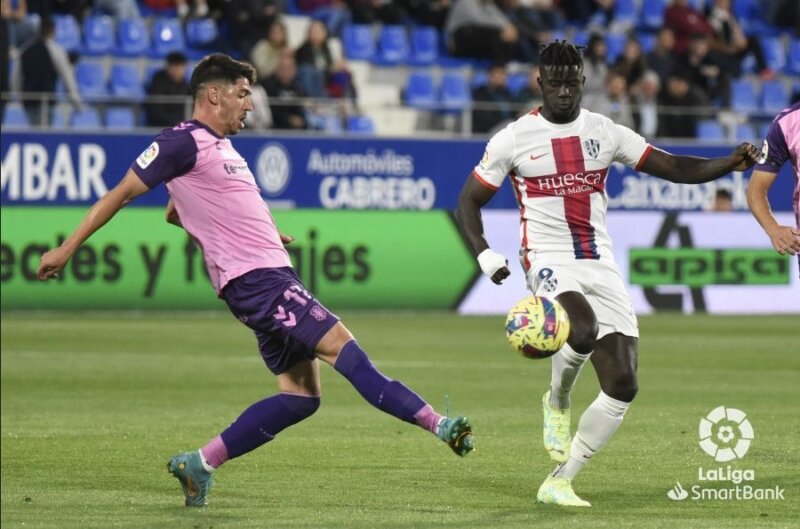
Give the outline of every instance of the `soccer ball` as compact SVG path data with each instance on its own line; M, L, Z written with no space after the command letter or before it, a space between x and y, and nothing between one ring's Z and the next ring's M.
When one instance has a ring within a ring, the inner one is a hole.
M506 322L506 336L512 348L524 356L533 359L552 357L565 343L570 333L570 324L566 310L555 300L537 296L532 296L522 300L513 306L508 314Z

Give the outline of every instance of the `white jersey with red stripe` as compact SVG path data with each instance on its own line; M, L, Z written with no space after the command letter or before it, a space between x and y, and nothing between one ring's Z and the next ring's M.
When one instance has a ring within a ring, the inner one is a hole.
M506 176L510 177L520 209L522 249L521 254L526 270L531 268L531 260L543 257L550 262L589 259L613 260L611 241L607 232L605 219L608 199L605 188L608 169L615 162L639 168L652 149L643 137L626 127L617 124L605 116L582 109L577 119L567 124L556 124L545 119L537 109L510 124L491 138L481 161L472 174L485 186L494 190L499 188Z

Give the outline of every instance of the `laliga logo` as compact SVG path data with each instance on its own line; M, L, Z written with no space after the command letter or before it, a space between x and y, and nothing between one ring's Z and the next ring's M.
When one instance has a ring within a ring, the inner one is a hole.
M275 143L269 143L262 148L258 155L256 163L256 173L258 182L261 188L269 195L279 195L286 187L290 178L290 172L291 166L288 154L282 145Z
M700 446L706 454L713 457L718 462L725 462L744 457L754 436L754 429L743 411L733 408L727 408L721 406L716 408L700 421L699 428Z

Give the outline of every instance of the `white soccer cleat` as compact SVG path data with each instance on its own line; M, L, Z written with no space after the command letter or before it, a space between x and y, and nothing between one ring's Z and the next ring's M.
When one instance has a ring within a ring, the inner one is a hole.
M564 410L557 408L551 407L549 402L550 396L550 389L544 395L542 399L543 419L543 440L544 446L551 459L560 463L566 462L569 456L571 441L570 428L571 416L569 407Z
M582 499L576 495L572 487L570 479L556 477L549 475L540 487L537 494L537 502L539 503L575 507L591 507L591 503Z

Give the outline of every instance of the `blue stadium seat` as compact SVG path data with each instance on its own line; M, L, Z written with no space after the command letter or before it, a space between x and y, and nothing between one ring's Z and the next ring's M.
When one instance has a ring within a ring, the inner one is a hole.
M101 128L102 125L99 114L94 108L87 107L80 110L73 112L70 118L70 127L77 129L88 129Z
M67 128L72 111L70 106L65 104L59 104L54 107L52 115L51 128L58 129L63 129Z
M105 116L105 126L107 129L120 130L130 130L136 126L136 116L133 109L126 107L110 107L106 109Z
M83 35L84 41L82 50L85 55L102 55L111 52L114 46L115 39L113 19L109 16L102 15L100 16L92 16L85 19L83 26Z
M481 70L474 70L471 79L470 84L472 89L474 89L487 84L489 76L487 71Z
M641 14L641 25L645 28L652 30L660 29L664 23L664 13L666 6L666 0L648 0L643 2Z
M375 126L371 117L360 115L358 116L349 116L347 122L347 130L354 133L370 135L375 133Z
M93 60L79 61L75 68L75 75L79 92L84 100L94 100L101 99L107 96L108 92L106 86L106 78L103 63Z
M192 19L187 22L186 27L186 41L189 46L202 48L211 44L218 38L219 34L217 25L214 19L206 18L200 19Z
M637 39L640 44L642 49L642 53L646 55L652 51L656 43L657 38L655 33L637 33Z
M757 142L758 139L754 127L746 123L737 125L735 130L735 134L736 142Z
M185 40L183 31L180 20L176 18L160 18L154 23L152 33L152 54L156 57L164 57L168 54L175 51L184 51L185 45Z
M117 54L124 56L137 56L142 54L149 50L150 46L150 39L147 27L143 19L129 19L120 21L118 27L118 43Z
M112 65L109 82L111 94L117 97L138 100L142 99L145 93L144 86L139 67L135 62L116 62Z
M636 23L637 13L637 9L636 0L616 0L614 8L614 16L613 21L616 23L632 26Z
M413 65L422 66L433 64L438 59L438 48L439 36L437 30L432 27L420 27L414 27L411 31L411 55L408 62Z
M21 104L21 103L12 102L6 105L4 112L2 124L3 127L29 127L30 125L27 114Z
M760 138L758 139L762 140L765 139L768 133L770 127L772 123L769 121L762 124L759 129ZM756 145L759 146L760 148L760 145Z
M410 46L407 32L404 26L394 25L384 25L381 30L379 40L378 52L373 59L376 64L391 65L396 65L404 63L408 60L410 53Z
M789 43L786 72L795 75L800 75L800 38L792 38Z
M590 32L585 30L577 29L574 34L572 38L573 43L579 46L587 46L590 38Z
M409 106L417 108L425 108L429 109L435 106L436 102L436 91L434 81L430 73L426 72L414 72L409 75L405 91L405 100Z
M726 134L722 125L718 122L714 120L706 120L698 122L696 134L698 139L705 141L721 142L726 140Z
M339 115L322 115L317 117L318 121L318 125L321 130L326 133L331 134L341 134L343 131L342 120Z
M789 94L783 82L779 80L773 81L762 83L762 108L769 113L775 113L789 106L790 99Z
M740 112L754 112L758 110L758 97L756 88L754 83L746 80L738 79L731 82L731 106L733 110Z
M528 83L529 73L525 72L517 72L519 73L508 74L507 87L512 94L518 94Z
M769 37L761 36L760 40L764 54L765 59L768 67L774 70L779 71L783 70L786 65L786 53L783 46L783 40L779 37Z
M68 52L78 51L81 44L81 35L80 28L76 19L71 15L60 15L52 17L55 27L55 40L60 45Z
M440 100L442 107L446 110L455 110L460 111L470 105L471 101L471 94L466 78L459 73L452 72L448 72L443 75L440 88Z
M375 57L376 49L372 26L368 25L349 25L344 28L343 33L343 45L345 54L348 59L355 60L371 60Z
M611 33L606 35L605 39L607 47L607 61L610 63L614 63L621 54L623 53L625 45L628 39L627 35L623 34Z

